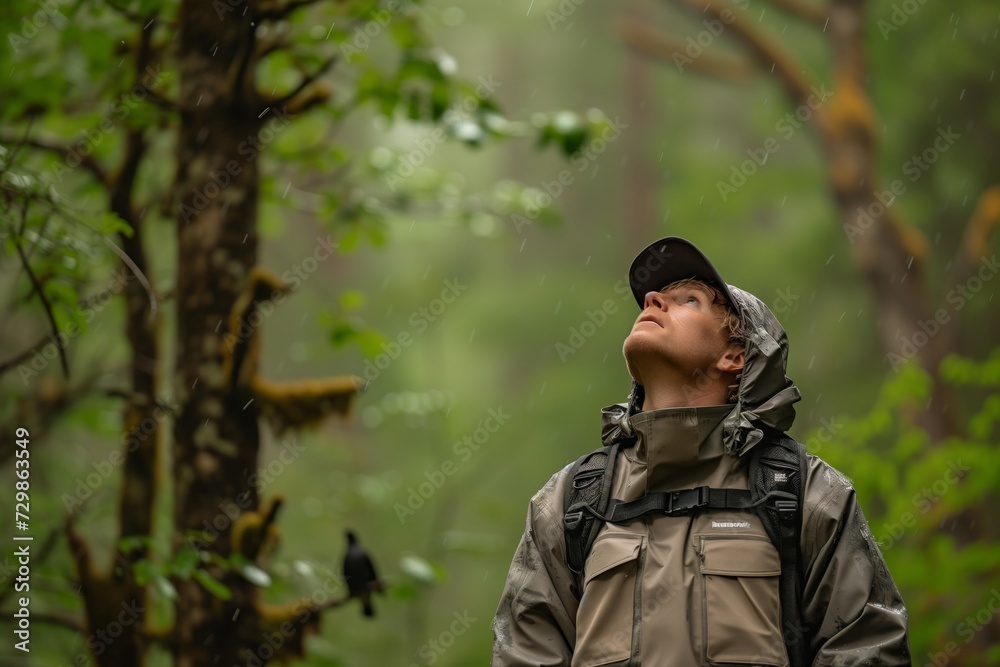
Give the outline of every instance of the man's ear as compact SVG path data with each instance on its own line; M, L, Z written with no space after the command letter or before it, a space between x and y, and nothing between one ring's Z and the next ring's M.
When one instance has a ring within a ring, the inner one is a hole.
M726 350L717 363L717 369L723 372L734 374L740 373L743 369L745 361L745 350L743 346L733 343Z

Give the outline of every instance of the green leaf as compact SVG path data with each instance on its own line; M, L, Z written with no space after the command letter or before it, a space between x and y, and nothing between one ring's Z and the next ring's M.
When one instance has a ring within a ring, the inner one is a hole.
M346 290L340 294L338 299L340 307L344 310L349 311L360 309L364 304L366 300L365 294L358 290Z
M193 574L194 578L210 593L214 596L223 600L231 600L232 594L229 588L214 578L207 572L201 569L196 569Z
M155 578L156 575L153 564L149 560L141 559L133 563L133 571L137 583L141 585L145 585Z
M184 545L174 556L169 564L168 571L183 579L189 578L196 569L200 560L200 555L198 550L189 545ZM201 537L196 539L202 539Z
M427 585L439 583L445 579L446 575L445 571L441 567L431 563L431 562L418 556L410 554L403 557L400 562L401 569L414 580L419 583Z
M108 236L121 233L130 238L133 236L134 232L130 225L113 212L104 212L98 221L98 228L101 233Z

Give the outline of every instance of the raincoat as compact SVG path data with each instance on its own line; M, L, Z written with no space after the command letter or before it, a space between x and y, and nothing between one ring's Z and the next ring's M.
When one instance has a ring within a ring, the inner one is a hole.
M574 574L568 569L563 528L563 505L569 466L555 474L530 502L526 528L513 559L494 621L493 667L568 665L575 667L626 665L689 667L696 665L788 665L778 591L779 555L754 511L705 510L690 516L645 515L625 525L604 524L585 562L582 598L573 594ZM620 452L612 484L612 497L628 502L649 493L705 486L748 489L748 451L763 438L762 425L783 432L790 428L799 391L786 375L787 336L773 315L755 296L731 286L749 330L744 367L735 404L641 411L643 387L634 384L630 401L604 409L602 440L635 443ZM815 456L807 455L801 535L803 633L813 666L910 665L905 607L871 533L849 479Z

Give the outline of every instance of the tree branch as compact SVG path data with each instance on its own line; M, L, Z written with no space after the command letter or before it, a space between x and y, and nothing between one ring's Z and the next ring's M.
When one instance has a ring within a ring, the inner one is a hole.
M624 18L620 26L620 32L626 45L643 55L675 63L682 74L688 68L701 74L735 82L745 81L755 73L753 67L743 59L724 56L711 55L705 52L694 58L687 56L685 52L686 44L675 38L668 35L646 23L633 18Z
M312 74L303 74L303 78L299 85L289 93L270 102L269 106L276 107L283 110L289 103L293 99L330 69L337 59L336 55L332 55L326 59L320 67ZM304 106L296 110L300 113L308 108L308 106Z
M942 290L946 293L965 283L975 274L975 270L980 266L989 250L991 237L1000 225L1000 183L986 189L979 197L974 211L965 227L960 248L956 252L951 264L951 269L948 273L948 282ZM956 317L957 321L947 329L943 349L954 350L961 335L962 323L961 317Z
M979 262L988 250L991 236L1000 225L1000 183L986 189L980 196L973 214L965 228L962 243L962 251L966 262L971 263ZM965 277L959 276L960 280Z
M103 186L108 187L109 183L109 177L103 166L91 155L82 155L74 151L68 146L40 139L27 138L21 139L13 139L10 135L0 134L0 142L13 144L19 141L31 147L59 155L65 159L75 155L80 159L80 164L89 170Z
M735 37L742 41L761 69L775 74L784 88L796 105L805 104L811 93L810 82L801 72L803 68L792 55L788 54L755 28L750 25L740 12L725 4L716 0L681 0L691 8L711 15L725 24Z
M38 342L21 352L5 361L0 362L0 377L12 368L18 365L23 361L33 356L37 348L44 344L49 339L48 336L43 336Z
M20 231L15 237L15 246L23 267L35 291L38 295L50 325L51 332L55 340L59 341L59 331L50 302L46 296L42 285L35 274L25 253L21 241ZM59 343L57 347L61 364L65 377L69 379L70 375L68 362L63 345ZM27 201L22 207L22 232L27 214Z

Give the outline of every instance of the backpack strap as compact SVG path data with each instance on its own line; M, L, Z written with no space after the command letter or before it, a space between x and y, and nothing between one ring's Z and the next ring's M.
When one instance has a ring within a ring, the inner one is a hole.
M564 498L564 530L568 565L576 580L572 590L578 599L582 596L582 581L585 561L604 522L603 518L609 503L616 461L621 444L616 442L579 458L571 468Z
M697 512L703 509L749 509L754 507L750 491L741 489L723 488L714 488L702 486L696 488L664 492L649 493L634 501L624 502L615 499L611 501L607 515L601 518L609 523L625 523L651 512L669 515L678 515Z
M781 568L779 580L779 595L782 613L783 634L791 667L803 667L809 664L807 643L809 634L803 622L801 601L803 586L802 558L800 545L805 471L805 447L782 433L767 437L750 451L749 475L750 494L762 524L779 553Z

